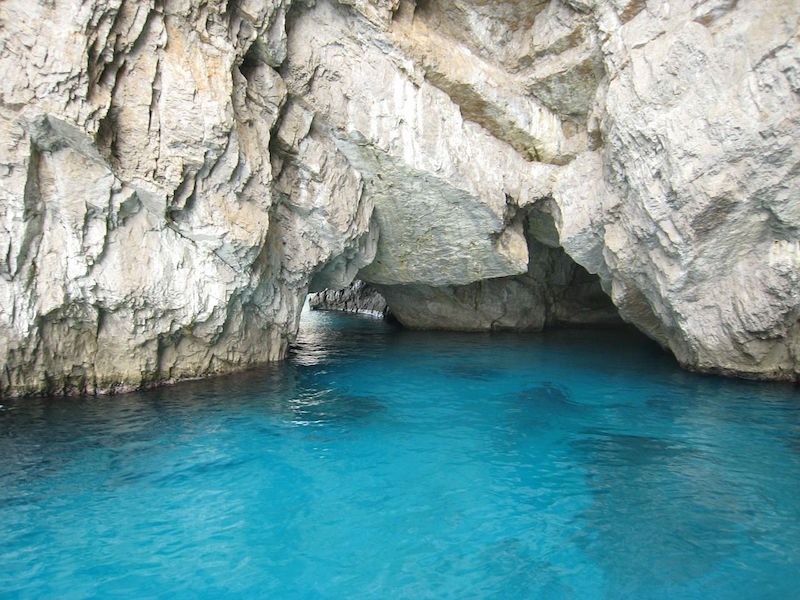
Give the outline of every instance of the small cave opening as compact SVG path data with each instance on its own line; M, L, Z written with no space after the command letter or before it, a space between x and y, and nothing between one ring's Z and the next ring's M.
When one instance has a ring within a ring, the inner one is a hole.
M341 289L326 289L322 291L308 294L306 301L308 310L335 311L368 315L379 318L391 319L391 313L385 298L376 287L362 280L356 279L348 287Z

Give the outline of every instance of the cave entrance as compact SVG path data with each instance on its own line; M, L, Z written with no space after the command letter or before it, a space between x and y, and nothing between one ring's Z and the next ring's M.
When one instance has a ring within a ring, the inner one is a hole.
M328 290L308 295L308 310L327 310L394 318L403 326L414 329L469 331L539 331L550 328L599 326L610 327L623 325L617 310L602 289L599 279L571 260L563 250L534 243L528 272L522 275L484 280L461 286L442 286L410 285L374 286L358 279L349 287L338 290Z
M309 295L309 308L313 310L333 310L382 317L390 315L405 327L415 329L464 331L540 331L547 329L585 327L615 327L624 325L617 309L602 287L599 277L588 272L571 258L560 245L552 216L534 209L525 216L524 228L529 258L527 272L517 275L483 280L465 285L432 286L421 284L397 285L373 285L359 279L345 289L329 289Z
M387 302L379 289L361 280L355 280L351 285L343 289L329 289L316 293L309 294L306 303L308 310L328 310L369 315L378 318L386 318L389 314Z

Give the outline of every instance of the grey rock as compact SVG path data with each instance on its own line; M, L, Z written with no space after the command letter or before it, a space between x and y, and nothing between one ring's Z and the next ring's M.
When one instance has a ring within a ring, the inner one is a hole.
M557 222L563 247L579 263L600 277L623 317L672 350L680 362L689 368L748 376L796 380L800 371L800 269L800 149L794 141L800 133L798 26L800 19L797 3L666 2L659 11L642 11L622 26L609 5L598 11L598 25L607 32L603 50L610 77L599 116L603 147L579 158L560 172L554 192Z
M798 0L755 2L720 0L539 0L527 2L372 0L279 0L134 2L130 0L3 1L0 13L0 394L111 392L230 371L286 356L308 290L345 289L356 277L380 288L401 319L413 326L528 329L614 317L599 290L610 298L620 316L666 346L688 368L754 377L797 380L800 375L800 67Z
M363 314L383 318L387 316L388 308L386 301L376 288L360 280L355 280L352 284L341 290L327 290L310 294L308 299L309 307L313 310L336 311Z

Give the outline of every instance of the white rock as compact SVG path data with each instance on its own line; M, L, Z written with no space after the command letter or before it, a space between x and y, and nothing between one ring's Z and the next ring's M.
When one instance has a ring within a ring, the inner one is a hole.
M749 376L797 380L800 375L800 105L799 3L785 2L578 0L412 2L408 0L300 0L279 0L134 2L130 0L3 1L0 10L0 394L112 391L226 371L284 357L308 289L345 288L356 276L383 287L401 319L414 326L537 328L561 321L593 319L600 284L624 318L669 348L689 368ZM567 277L580 272L571 259L597 275L600 283Z
M798 106L798 4L780 1L761 3L718 3L695 9L690 2L673 2L669 15L642 11L628 23L611 30L603 48L613 77L609 84L602 118L603 148L597 154L581 157L561 173L554 191L562 244L575 260L600 275L623 317L670 348L687 367L743 375L795 379L800 371L798 318L800 314L800 195L800 149L795 142L800 132L800 110Z

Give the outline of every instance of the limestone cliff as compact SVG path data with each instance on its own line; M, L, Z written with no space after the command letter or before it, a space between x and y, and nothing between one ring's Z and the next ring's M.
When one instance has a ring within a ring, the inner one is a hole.
M0 163L2 167L0 251L0 388L5 393L111 391L230 370L284 357L308 287L319 277L319 286L344 285L374 256L376 237L371 229L372 203L362 195L362 177L304 111L287 99L286 85L276 69L285 59L287 2L193 2L61 1L34 4L11 0L0 4L2 30Z
M346 287L356 276L381 288L409 325L425 326L424 304L434 297L438 324L461 328L538 328L551 323L613 318L599 290L609 296L621 316L667 347L688 368L766 378L797 379L800 372L800 55L799 0L754 2L727 0L508 0L488 3L476 0L253 0L196 2L189 0L55 0L45 3L4 0L0 13L0 394L105 392L233 370L284 356L307 292Z

